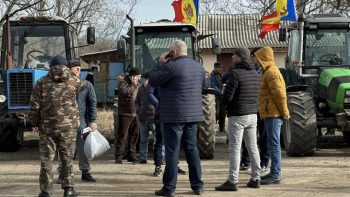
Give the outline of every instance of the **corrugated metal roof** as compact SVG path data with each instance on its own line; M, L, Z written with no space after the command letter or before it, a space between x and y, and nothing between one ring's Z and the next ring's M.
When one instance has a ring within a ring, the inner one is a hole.
M233 14L229 15L212 14L208 15L200 15L199 18L198 29L202 35L215 34L214 37L218 37L221 42L221 49L231 49L241 47L252 48L260 46L264 46L268 45L274 48L284 48L288 46L286 42L278 42L278 31L268 33L264 39L257 38L260 32L260 25L259 25L261 18L261 14ZM206 49L211 48L211 38L209 37L200 42L200 47Z

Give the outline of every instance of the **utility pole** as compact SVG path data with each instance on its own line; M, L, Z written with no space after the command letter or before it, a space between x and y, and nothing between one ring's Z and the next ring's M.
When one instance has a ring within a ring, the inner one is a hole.
M45 0L41 0L41 2L39 4L39 16L44 16L45 14L45 10L44 12L45 6Z

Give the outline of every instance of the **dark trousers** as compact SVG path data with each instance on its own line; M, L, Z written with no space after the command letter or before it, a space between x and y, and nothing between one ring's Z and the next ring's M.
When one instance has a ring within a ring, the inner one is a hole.
M225 130L225 123L226 113L226 109L225 104L224 106L221 102L221 98L220 97L216 97L215 101L216 103L216 121L219 122L219 130L220 132L224 132Z
M138 125L138 118L129 116L118 115L118 124L119 122L117 133L115 133L115 159L121 160L125 155L126 157L132 159L136 159L136 148L138 141L139 132Z
M163 179L163 189L167 192L171 192L175 191L176 187L178 170L178 161L179 157L180 143L182 143L185 153L186 159L188 166L190 183L192 190L197 190L203 187L203 183L201 180L201 176L202 174L200 161L199 154L197 147L197 123L164 123L164 131L165 153L166 164Z
M153 160L154 158L154 164L157 166L161 166L162 156L162 148L164 144L164 141L163 134L161 126L162 126L159 120L159 118L156 118L155 121L155 138L154 151L154 155Z
M259 136L258 145L260 152L260 166L264 166L267 167L269 162L270 157L267 148L267 136L264 127L264 122L263 120L259 120L259 115L258 118L258 128ZM250 166L250 160L248 152L243 140L242 147L242 152L241 163L245 165L246 166Z

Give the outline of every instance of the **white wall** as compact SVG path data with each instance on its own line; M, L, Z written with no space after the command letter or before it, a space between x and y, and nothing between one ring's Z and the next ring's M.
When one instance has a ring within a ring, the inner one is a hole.
M203 65L206 71L210 72L213 70L213 66L216 61L217 63L217 58L215 54L207 53L201 53L201 57L203 58ZM283 68L285 68L285 59L287 55L287 53L285 52L275 52L274 55L275 61L278 67Z
M200 55L203 59L203 65L205 70L209 72L211 72L213 70L213 66L216 61L217 63L217 58L215 54L211 54L211 53L209 54L203 53Z

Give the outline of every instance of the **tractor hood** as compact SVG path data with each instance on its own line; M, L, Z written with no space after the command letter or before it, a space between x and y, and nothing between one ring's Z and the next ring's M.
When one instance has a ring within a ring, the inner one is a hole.
M319 89L320 93L320 97L327 100L328 105L332 108L343 110L346 105L350 106L350 71L349 69L341 68L332 68L330 69L326 69L321 72L319 80L320 87ZM346 107L346 108L350 108L350 107Z

